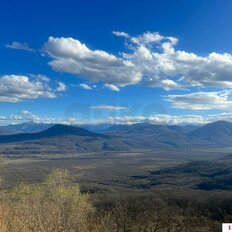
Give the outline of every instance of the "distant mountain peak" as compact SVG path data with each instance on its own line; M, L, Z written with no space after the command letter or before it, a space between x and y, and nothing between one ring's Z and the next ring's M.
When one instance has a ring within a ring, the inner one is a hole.
M31 121L28 121L22 124L28 124L28 125L32 124L36 124L33 120L29 120Z
M224 120L220 120L213 122L206 125L222 125L226 124L227 125L232 125L232 123Z
M104 136L102 135L97 133L91 132L87 130L80 127L73 126L62 124L56 124L41 132L40 133L40 134L44 134L48 136L55 135L53 136L71 135L86 136L95 137L100 136Z
M55 137L70 136L74 136L93 137L101 137L105 138L108 137L108 136L92 132L89 131L78 127L60 124L57 124L53 126L40 132L32 133L24 133L9 135L4 135L0 136L0 143L7 143L23 141L34 140L48 138Z
M195 137L209 141L214 142L221 144L227 145L231 145L232 141L232 123L228 122L229 121L219 120L221 121L216 121L205 125L198 128L190 132L189 135Z

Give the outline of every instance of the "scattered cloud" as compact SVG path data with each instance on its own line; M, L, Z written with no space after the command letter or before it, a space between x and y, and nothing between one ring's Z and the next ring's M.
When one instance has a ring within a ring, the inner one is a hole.
M168 91L170 90L177 89L181 89L181 86L172 80L168 79L164 79L166 80L162 80L161 83L162 87L166 90Z
M52 59L49 64L54 70L74 74L80 78L85 79L91 82L102 82L108 85L113 85L119 88L128 85L138 84L153 87L160 87L166 90L181 89L190 87L205 88L209 87L232 88L232 56L228 53L222 53L212 52L205 56L201 56L194 53L176 49L178 42L177 37L164 36L156 32L146 32L137 36L132 36L125 32L113 31L113 34L124 38L127 46L127 52L120 52L118 56L102 50L92 50L78 40L73 38L59 38L49 37L48 42L44 46L44 52L48 54Z
M64 83L60 82L58 82L58 88L57 86L56 91L61 92L65 92L67 89L66 85Z
M115 36L127 38L130 38L130 35L128 33L116 31L112 31L112 32Z
M8 125L24 123L30 121L32 121L36 123L55 124L59 123L62 124L69 124L67 125L73 124L77 124L77 120L73 118L69 117L61 118L55 118L47 116L36 115L31 112L27 110L23 110L15 114L13 114L5 116L0 116L0 124L1 126Z
M81 82L80 87L86 90L92 90L93 88L93 87L87 84L83 83L82 84Z
M30 111L26 110L23 110L18 113L21 115L31 115L29 116L33 115Z
M111 111L115 111L126 110L129 108L120 106L106 105L99 105L97 106L90 107L92 108L90 109L97 110Z
M231 91L221 91L217 92L196 92L187 94L177 95L168 95L164 98L171 103L174 108L182 109L199 110L207 110L216 109L231 110L232 108L232 102L229 98L231 93Z
M198 115L179 115L157 114L149 117L143 116L129 116L113 117L109 117L102 119L97 119L93 118L92 120L80 119L73 117L55 118L46 116L36 115L26 110L22 111L17 114L10 115L4 116L0 116L0 125L4 125L15 124L23 123L28 121L32 121L36 123L47 123L58 124L56 123L71 125L82 125L87 124L91 125L98 124L122 124L129 125L139 123L163 124L166 125L187 125L191 124L196 125L200 125L212 122L219 120L224 120L232 122L232 113L228 113L214 114L206 116Z
M132 42L139 45L143 45L147 44L156 43L160 42L165 39L165 37L161 35L157 32L145 32L147 33L143 33L143 34L136 37L132 37L130 38L131 42Z
M6 47L11 49L22 50L30 52L35 52L35 49L29 47L28 43L21 43L17 41L12 42L11 44L7 44Z
M171 125L200 125L209 123L220 120L225 120L231 122L232 122L232 113L222 113L220 114L214 114L206 116L198 115L174 115L162 114L158 114L151 116L130 116L112 117L108 117L104 119L98 120L93 120L87 123L87 121L86 120L84 124L88 123L97 124L105 123L114 124L125 124L129 125L139 123L145 123Z
M113 91L119 92L120 90L120 88L114 85L110 84L104 84L104 87Z
M164 114L156 114L158 115L150 116L133 116L113 117L108 117L107 119L108 123L117 124L127 124L127 125L139 123L143 123L160 124L176 125L185 124L203 124L207 122L207 119L199 115L192 115L176 116Z
M5 75L1 77L0 78L0 102L9 102L13 103L20 102L25 100L41 98L55 98L56 96L56 92L52 90L51 86L49 84L49 80L47 77L40 75L34 75L34 76L30 78L26 76L20 75Z

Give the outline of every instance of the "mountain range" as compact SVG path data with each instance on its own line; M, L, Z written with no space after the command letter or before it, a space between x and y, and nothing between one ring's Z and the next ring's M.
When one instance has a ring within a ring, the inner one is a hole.
M10 134L27 133L32 133L42 131L47 129L53 125L55 124L36 123L35 123L32 121L28 121L28 122L17 124L8 125L4 126L0 126L0 134Z
M31 123L16 125L10 127L12 131L19 129L29 131L30 125L33 131L39 130L45 127L46 129L38 132L28 133L20 133L3 135L4 130L0 129L2 132L0 135L0 144L17 144L25 142L29 142L42 145L57 146L63 146L78 152L112 151L124 151L140 149L156 149L195 148L220 147L231 146L232 142L232 123L224 121L218 121L213 123L207 124L199 127L193 126L156 125L145 123L129 125L118 125L110 126L101 130L97 130L101 132L92 131L76 126L39 124Z

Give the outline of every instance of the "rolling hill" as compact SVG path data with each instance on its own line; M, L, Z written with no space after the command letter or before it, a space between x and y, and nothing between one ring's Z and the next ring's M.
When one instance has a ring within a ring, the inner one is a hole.
M179 126L161 125L157 125L146 123L141 124L125 125L119 125L109 128L107 134L109 135L118 137L130 140L136 141L141 144L142 147L151 149L154 148L181 148L185 147L185 148L197 146L201 147L204 146L210 146L209 142L203 141L197 138L192 138L184 133L187 131L183 129Z
M51 150L55 150L57 152L69 153L78 152L86 152L109 151L116 151L129 150L133 147L127 142L121 141L120 139L111 137L112 136L91 132L79 127L64 125L57 124L43 131L35 133L25 133L9 135L0 135L0 144L13 144L16 146L10 146L13 150L17 149L16 153L38 153L44 151L49 153Z
M197 138L210 142L227 146L231 146L232 144L232 123L225 121L215 121L217 122L210 123L200 127L192 131L188 134L190 137Z
M57 124L43 131L35 133L24 133L9 135L1 135L0 138L0 143L9 143L25 141L43 139L54 137L73 136L93 137L100 137L105 138L108 136L91 132L82 128L71 126Z
M228 122L219 121L217 122L208 124L195 129L192 127L185 128L177 126L163 125L156 125L144 123L143 124L123 125L116 125L107 129L105 133L98 133L90 131L80 127L57 124L45 130L34 133L24 133L9 135L0 135L0 144L10 144L7 149L13 149L15 153L25 154L28 153L37 153L41 151L48 154L52 149L57 153L89 152L116 151L160 150L167 151L170 149L193 149L231 146L232 142L232 124ZM10 155L10 150L7 151Z

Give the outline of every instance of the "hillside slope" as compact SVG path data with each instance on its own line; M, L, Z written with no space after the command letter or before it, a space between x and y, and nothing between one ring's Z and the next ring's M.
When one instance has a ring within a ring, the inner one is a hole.
M192 131L188 134L190 137L197 138L210 142L223 145L230 146L232 145L232 123L225 121L215 121L217 122L210 123L200 127Z

